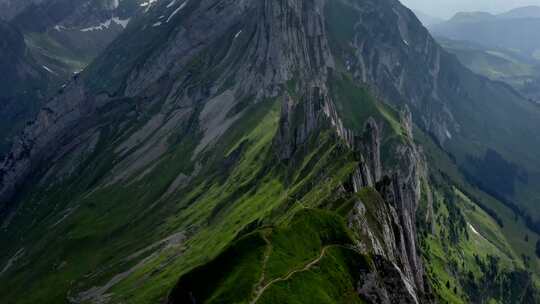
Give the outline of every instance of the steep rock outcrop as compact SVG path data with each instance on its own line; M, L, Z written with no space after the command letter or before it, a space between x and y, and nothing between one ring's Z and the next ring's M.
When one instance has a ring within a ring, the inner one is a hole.
M22 33L12 24L0 21L0 155L3 155L8 149L10 138L22 130L25 121L33 118L39 108L46 90L48 81L47 71L36 63L33 57L30 55Z
M414 113L418 123L435 135L442 144L447 140L447 129L455 130L460 129L448 107L446 96L440 91L441 75L441 57L449 56L439 46L417 19L411 11L394 1L368 1L345 1L360 14L354 26L355 31L352 45L354 52L345 54L349 64L349 68L358 80L371 86L382 97L388 102L399 105L409 104Z
M363 138L363 143L361 146L364 155L366 155L366 161L370 166L370 170L374 181L376 182L380 180L382 175L381 154L380 150L381 148L381 137L382 137L380 129L376 122L373 118L369 118L365 125L365 132Z
M344 127L332 101L320 88L313 88L296 101L287 93L283 99L280 126L275 141L281 159L287 160L307 141L308 137L324 127L331 127L350 149L354 150L358 161L358 166L350 177L350 186L345 186L349 191L356 192L377 188L378 193L374 191L374 196L381 195L380 200L373 202L368 206L363 201L358 201L349 218L349 225L358 235L359 241L358 246L365 254L374 254L380 256L375 272L366 274L358 292L374 302L393 303L399 298L406 302L412 303L429 302L426 297L429 292L424 281L425 273L417 245L416 215L421 195L421 182L427 180L427 167L421 151L413 144L412 131L412 119L410 111L406 108L402 112L402 126L405 131L405 143L395 146L396 167L383 169L380 150L382 133L375 119L370 118L366 121L363 134L354 136L354 132ZM395 272L391 280L384 276L389 272ZM378 270L385 275L377 274Z
M8 207L18 188L31 173L39 168L46 169L50 160L54 156L59 157L58 153L65 146L69 146L71 142L89 126L93 124L90 118L97 108L110 99L106 96L88 96L81 82L77 79L65 89L65 93L51 100L39 113L35 121L27 125L24 131L14 142L11 150L0 166L0 210Z
M381 262L379 266L388 268L388 260L399 274L412 303L424 302L424 297L430 292L426 289L425 274L417 243L416 217L421 197L421 182L427 180L427 167L421 151L412 143L412 137L407 137L407 143L398 145L395 152L398 159L396 168L387 169L384 176L377 177L373 172L381 174L382 170L380 155L380 133L375 121L371 117L366 124L364 137L359 146L366 158L362 158L359 167L352 176L355 192L366 191L372 187L376 187L377 191L370 194L372 200L368 202L358 201L349 218L349 226L359 235L359 239L364 241L358 245L366 252L371 252L384 258L385 262ZM360 287L360 292L369 298L374 295L382 303L393 303L392 297L387 292L394 289L388 285L384 288L372 282L375 274L370 274L367 278L366 283ZM402 124L406 130L411 124L410 115L405 115ZM428 222L431 218L421 219ZM427 198L432 194L426 193ZM377 200L380 192L381 198ZM374 184L369 183L374 180Z
M374 263L376 267L376 271L374 272L363 273L361 277L363 282L358 288L358 293L361 295L371 303L391 304L396 303L415 304L427 302L426 300L418 297L414 288L404 275L402 271L394 264L390 262L386 258L379 256L374 256Z
M46 166L54 153L61 146L67 145L82 129L73 126L84 125L88 128L94 126L97 119L92 115L111 99L107 94L97 93L92 82L95 78L114 77L116 69L127 70L121 92L105 87L100 92L114 92L115 98L141 98L151 100L161 99L165 94L167 102L159 112L167 116L172 109L188 106L200 107L218 93L227 84L234 83L232 89L236 102L242 98L252 96L257 100L278 95L285 82L296 74L303 82L303 87L321 86L327 69L333 66L333 60L326 39L322 12L324 4L323 0L297 1L290 0L272 1L232 2L227 5L216 6L216 0L206 0L197 3L189 1L170 20L176 24L175 30L169 33L163 44L140 57L138 62L127 67L118 65L128 64L121 61L101 67L100 60L63 89L60 95L52 99L46 107L41 110L33 124L27 127L0 168L0 204L5 205L12 199L17 187L39 166ZM141 18L150 18L175 8L162 4ZM128 30L135 36L146 26L142 22ZM295 140L302 141L311 128L311 121ZM214 56L207 54L209 49L224 49ZM203 61L205 65L193 70L193 63ZM113 45L112 50L103 57L115 57ZM319 98L314 95L307 94L307 98ZM224 43L223 36L231 40ZM216 26L217 19L221 25Z

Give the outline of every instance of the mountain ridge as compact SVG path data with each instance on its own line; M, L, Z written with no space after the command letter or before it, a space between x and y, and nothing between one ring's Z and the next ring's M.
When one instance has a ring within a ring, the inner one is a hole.
M428 169L426 157L413 138L422 138L447 158L462 127L461 105L447 97L471 89L462 82L477 84L480 80L442 50L410 11L395 1L358 1L288 0L249 2L205 0L158 3L132 22L92 65L71 81L27 127L0 168L3 230L0 236L12 249L1 257L11 278L0 275L8 298L30 303L39 297L59 302L182 302L191 297L217 303L232 299L245 302L286 302L302 292L302 283L315 279L322 288L307 294L315 300L332 298L337 303L383 302L432 303L450 289L439 284L440 272L424 261L425 246L439 246L425 234L467 243L467 226L455 226L465 218L451 202L455 197L451 179L434 183L442 174ZM485 280L503 287L508 276L522 275L518 266L500 271L500 278ZM456 279L462 286L453 296L469 298L468 288L476 282ZM488 94L511 94L487 80ZM284 292L279 282L290 280L297 292ZM485 297L515 300L516 294L489 294ZM19 282L30 282L34 292L22 294ZM302 273L314 263L322 265L318 273ZM336 294L329 282L341 282L337 286L344 293ZM534 288L523 293L534 303ZM439 230L442 220L449 221L448 230ZM512 99L504 104L510 107L521 100ZM296 281L297 275L306 275L306 281ZM441 192L452 198L441 202ZM50 253L41 260L34 259L44 252ZM252 286L263 286L261 294ZM344 271L335 274L335 265ZM523 274L524 283L531 279Z

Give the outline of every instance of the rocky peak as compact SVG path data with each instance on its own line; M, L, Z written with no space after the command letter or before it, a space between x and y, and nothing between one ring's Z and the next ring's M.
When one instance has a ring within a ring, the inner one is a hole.
M400 167L383 175L380 154L380 137L377 125L372 117L366 124L364 142L362 146L365 157L352 177L355 191L360 191L366 187L376 187L387 206L369 207L379 209L375 212L378 216L377 224L382 234L377 235L373 230L373 222L371 227L361 218L366 212L366 206L360 201L350 217L350 226L366 238L370 240L372 248L378 254L384 256L395 264L398 270L404 278L405 286L416 286L410 290L415 302L427 292L425 289L423 264L418 254L416 219L417 210L420 203L420 183L427 180L426 163L418 149L412 142L398 147L396 152L399 156ZM364 292L368 293L373 292L368 286L364 286ZM380 174L377 178L376 174Z

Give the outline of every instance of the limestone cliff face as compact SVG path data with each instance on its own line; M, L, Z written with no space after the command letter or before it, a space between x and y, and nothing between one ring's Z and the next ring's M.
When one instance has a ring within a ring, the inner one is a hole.
M51 100L39 113L36 119L27 126L19 137L14 141L12 149L5 158L0 168L0 210L7 207L16 193L17 187L32 173L39 168L46 169L53 158L60 158L72 148L80 143L77 138L84 133L86 128L95 126L91 117L97 108L109 98L102 96L87 96L84 87L78 80L74 80L69 86L65 88L65 93Z
M395 279L391 282L387 282L384 278L377 278L378 274L367 275L365 283L359 287L359 292L375 302L384 303L394 303L397 297L408 303L429 302L425 296L430 293L426 289L424 268L421 259L418 254L416 224L416 216L420 201L420 184L427 179L426 163L421 153L410 138L407 144L400 145L396 148L400 166L386 171L385 175L381 175L382 169L380 154L380 136L375 121L371 118L365 125L366 133L361 149L368 153L352 178L354 190L358 192L367 187L375 187L382 197L382 201L377 204L363 202L359 200L349 216L349 226L359 235L359 239L364 240L359 245L361 249L382 257L377 264L380 271L391 268L395 273L399 273L400 281ZM400 295L391 294L396 292Z
M126 84L125 95L132 96L139 94L149 85L166 76L182 74L189 68L187 64L194 56L211 47L226 47L212 58L213 66L207 67L222 74L211 89L217 90L221 83L232 77L240 85L239 90L247 94L255 94L260 97L278 95L278 87L295 75L306 82L324 79L326 69L334 66L325 33L323 12L324 0L299 1L291 0L267 1L228 1L227 5L216 6L215 0L204 0L197 3L187 2L184 8L174 16L179 18L177 26L168 39L166 46L156 50L139 66L129 72ZM220 26L215 26L218 19ZM228 40L223 45L222 39Z
M170 115L171 110L180 107L195 108L208 101L232 78L236 84L232 89L238 98L245 96L268 97L277 96L285 81L292 78L294 73L310 87L314 83L321 83L327 68L331 67L333 63L326 40L322 12L323 1L247 1L233 2L223 7L217 7L214 0L206 0L196 4L188 3L178 16L182 15L184 9L188 18L182 19L176 30L168 38L167 42L130 70L126 77L124 89L115 98L143 98L153 100L164 98L168 100L162 111L162 115ZM59 150L81 131L73 125L85 120L92 128L92 117L95 111L112 99L106 95L90 94L84 79L92 76L107 77L106 75L83 75L74 80L40 112L36 120L24 132L0 168L0 202L5 205L11 198L15 190L36 167L50 158L54 150ZM194 75L190 68L197 56L212 47L224 47L219 44L223 35L229 38L228 48L214 59L206 75ZM198 81L195 76L213 78L210 87L193 84ZM220 26L213 26L216 20L220 20ZM141 29L133 28L134 33Z
M368 188L376 188L383 198L376 206L367 206L359 200L349 218L349 225L357 233L360 240L358 246L367 254L374 254L381 257L377 260L377 272L367 274L358 290L360 294L374 302L383 303L394 303L399 300L405 303L429 303L429 289L426 285L424 269L417 245L416 217L421 195L421 183L427 181L427 166L421 151L413 142L412 133L412 115L406 106L403 111L401 124L406 136L406 143L395 146L396 167L384 167L381 157L381 142L382 132L377 122L372 117L366 121L363 134L356 134L351 130L345 128L335 108L335 104L324 87L313 87L295 101L288 93L283 99L280 125L275 143L283 160L289 160L296 150L306 142L309 136L314 134L324 126L330 126L349 148L357 152L358 166L351 177L351 187L345 187L357 193ZM390 271L395 273L391 280L381 273ZM367 218L374 218L376 222L370 222Z
M448 130L454 131L459 129L459 125L455 120L448 104L448 98L446 89L447 83L446 76L441 71L442 58L448 57L410 10L401 5L396 1L383 1L368 0L364 1L345 1L351 8L356 10L359 15L354 25L355 33L352 42L353 52L345 53L348 67L359 81L369 85L389 103L410 105L411 109L415 114L416 122L431 132L443 143L448 140Z
M11 107L13 112L13 104L17 104L17 99L22 99L21 96L24 97L26 91L32 91L39 89L39 84L46 78L45 71L36 65L34 63L28 53L23 34L15 27L11 24L1 21L0 22L0 113ZM25 95L32 95L28 92Z
M48 80L47 71L35 62L26 45L23 34L12 24L0 21L0 155L3 155L8 149L9 139L20 131L24 122L35 115L46 91Z

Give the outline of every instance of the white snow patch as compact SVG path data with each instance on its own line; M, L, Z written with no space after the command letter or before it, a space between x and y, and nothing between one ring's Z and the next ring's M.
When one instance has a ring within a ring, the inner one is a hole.
M113 18L113 21L117 24L123 27L124 28L126 28L130 21L130 18L125 19L121 19L117 17Z
M157 22L152 25L153 27L157 27L163 24L162 23L160 20L159 22Z
M469 223L468 224L468 225L472 232L477 235L481 237L483 236Z
M173 0L165 7L170 8L176 3L176 0Z
M55 25L54 28L56 31L61 31L65 29L65 27L61 25Z
M403 39L404 44L407 44L405 45L409 46L409 44L407 40Z
M47 71L52 74L56 75L58 74L46 66L44 65L41 66Z
M101 23L98 25L86 28L80 30L81 32L85 32L101 30L108 29L113 23L121 26L124 28L127 26L130 20L129 18L127 19L123 19L123 20L117 17L113 17L113 18Z
M178 8L173 11L169 17L168 17L166 22L168 22L180 11L186 6L189 0L187 0L183 2Z
M446 131L446 136L450 139L452 139L452 135L447 129Z
M242 30L241 30L235 34L234 39L237 39L242 32Z
M146 13L147 13L154 4L158 2L158 0L149 0L140 4L141 7L146 7L145 11L143 12Z
M157 2L159 0L149 0L149 1L141 3L140 6L143 7L150 6Z

